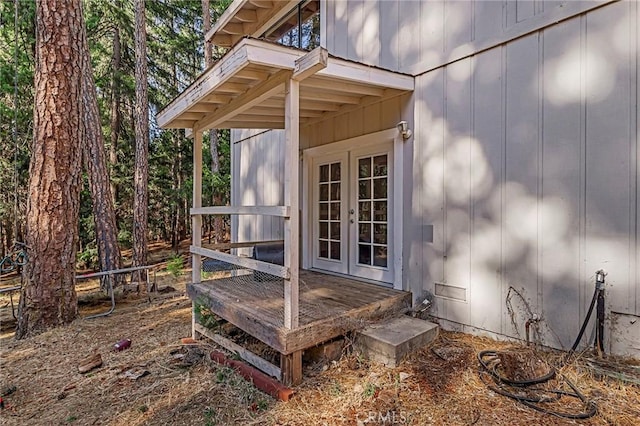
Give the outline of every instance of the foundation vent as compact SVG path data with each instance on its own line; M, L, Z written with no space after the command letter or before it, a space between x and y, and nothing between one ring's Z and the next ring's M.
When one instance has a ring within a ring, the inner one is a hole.
M467 291L465 288L454 286L448 284L442 283L435 283L435 295L441 297L452 299L465 302L467 301Z

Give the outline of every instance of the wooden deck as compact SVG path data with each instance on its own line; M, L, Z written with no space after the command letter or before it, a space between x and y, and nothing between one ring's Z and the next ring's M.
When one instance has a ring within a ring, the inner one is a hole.
M360 327L366 322L401 310L411 305L411 293L391 289L350 279L308 271L300 271L300 309L299 328L287 330L284 326L284 305L282 281L255 282L251 276L245 276L240 280L236 277L204 281L199 284L187 284L187 294L197 304L205 304L212 312L226 320L285 355L311 347Z

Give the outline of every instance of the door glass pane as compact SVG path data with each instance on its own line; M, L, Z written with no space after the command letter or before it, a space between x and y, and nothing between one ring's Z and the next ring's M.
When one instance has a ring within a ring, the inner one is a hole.
M336 182L338 183L331 183L331 200L340 200L340 182Z
M319 181L322 182L328 182L329 180L329 165L324 165L320 166L320 177Z
M358 244L358 263L362 265L371 265L371 246L367 244Z
M340 218L340 203L338 202L332 202L331 205L331 209L330 216L331 220L339 220Z
M376 266L382 267L386 267L388 263L387 260L387 247L385 246L374 246L374 254L373 265Z
M329 185L327 184L320 184L319 191L319 200L322 201L328 201L329 199Z
M386 223L382 224L375 223L373 227L374 233L373 238L373 242L377 244L386 244L387 242L387 225Z
M320 222L319 225L319 237L324 239L328 239L329 235L328 228L328 223L326 222Z
M373 175L376 176L387 176L388 172L387 171L387 155L381 155L373 158Z
M382 221L386 222L387 220L387 202L386 200L384 201L377 201L373 202L373 220L378 221Z
M380 199L387 198L387 179L386 177L384 178L378 178L373 180L374 194L374 198L376 199Z
M358 198L362 200L363 199L370 199L371 197L371 182L370 178L365 180L361 180L359 183L359 193Z
M363 158L359 159L358 164L359 169L358 172L358 177L361 178L366 178L371 176L371 158L369 157L365 157L367 158Z
M340 240L340 222L331 222L330 226L331 230L331 239L334 240Z
M319 219L322 220L328 220L328 207L329 209L328 203L319 203Z
M359 242L365 242L370 243L371 241L371 224L369 223L360 223L359 226Z
M370 221L371 219L371 202L369 201L360 201L359 204L359 216L358 216L360 221Z
M331 245L331 253L330 255L332 260L340 260L340 242L333 242L332 240Z
M328 258L328 241L319 240L319 257L326 258Z
M331 165L331 180L335 182L336 181L340 182L341 178L341 164L339 163L335 163Z

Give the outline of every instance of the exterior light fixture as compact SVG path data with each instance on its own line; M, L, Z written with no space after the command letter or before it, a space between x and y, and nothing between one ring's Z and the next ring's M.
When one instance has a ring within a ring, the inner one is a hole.
M409 139L412 135L412 131L408 128L408 122L403 120L398 123L396 127L398 127L397 128L401 134L403 139L405 140Z

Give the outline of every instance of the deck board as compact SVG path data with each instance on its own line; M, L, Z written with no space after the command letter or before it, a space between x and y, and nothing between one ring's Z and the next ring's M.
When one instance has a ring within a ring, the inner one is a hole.
M268 281L257 283L251 274L240 279L233 277L204 281L198 284L188 284L187 290L190 297L197 303L205 303L216 314L284 354L311 347L358 327L365 321L388 314L409 306L411 302L410 293L396 290L347 278L307 271L300 271L300 326L292 330L284 328L284 305L282 281Z

